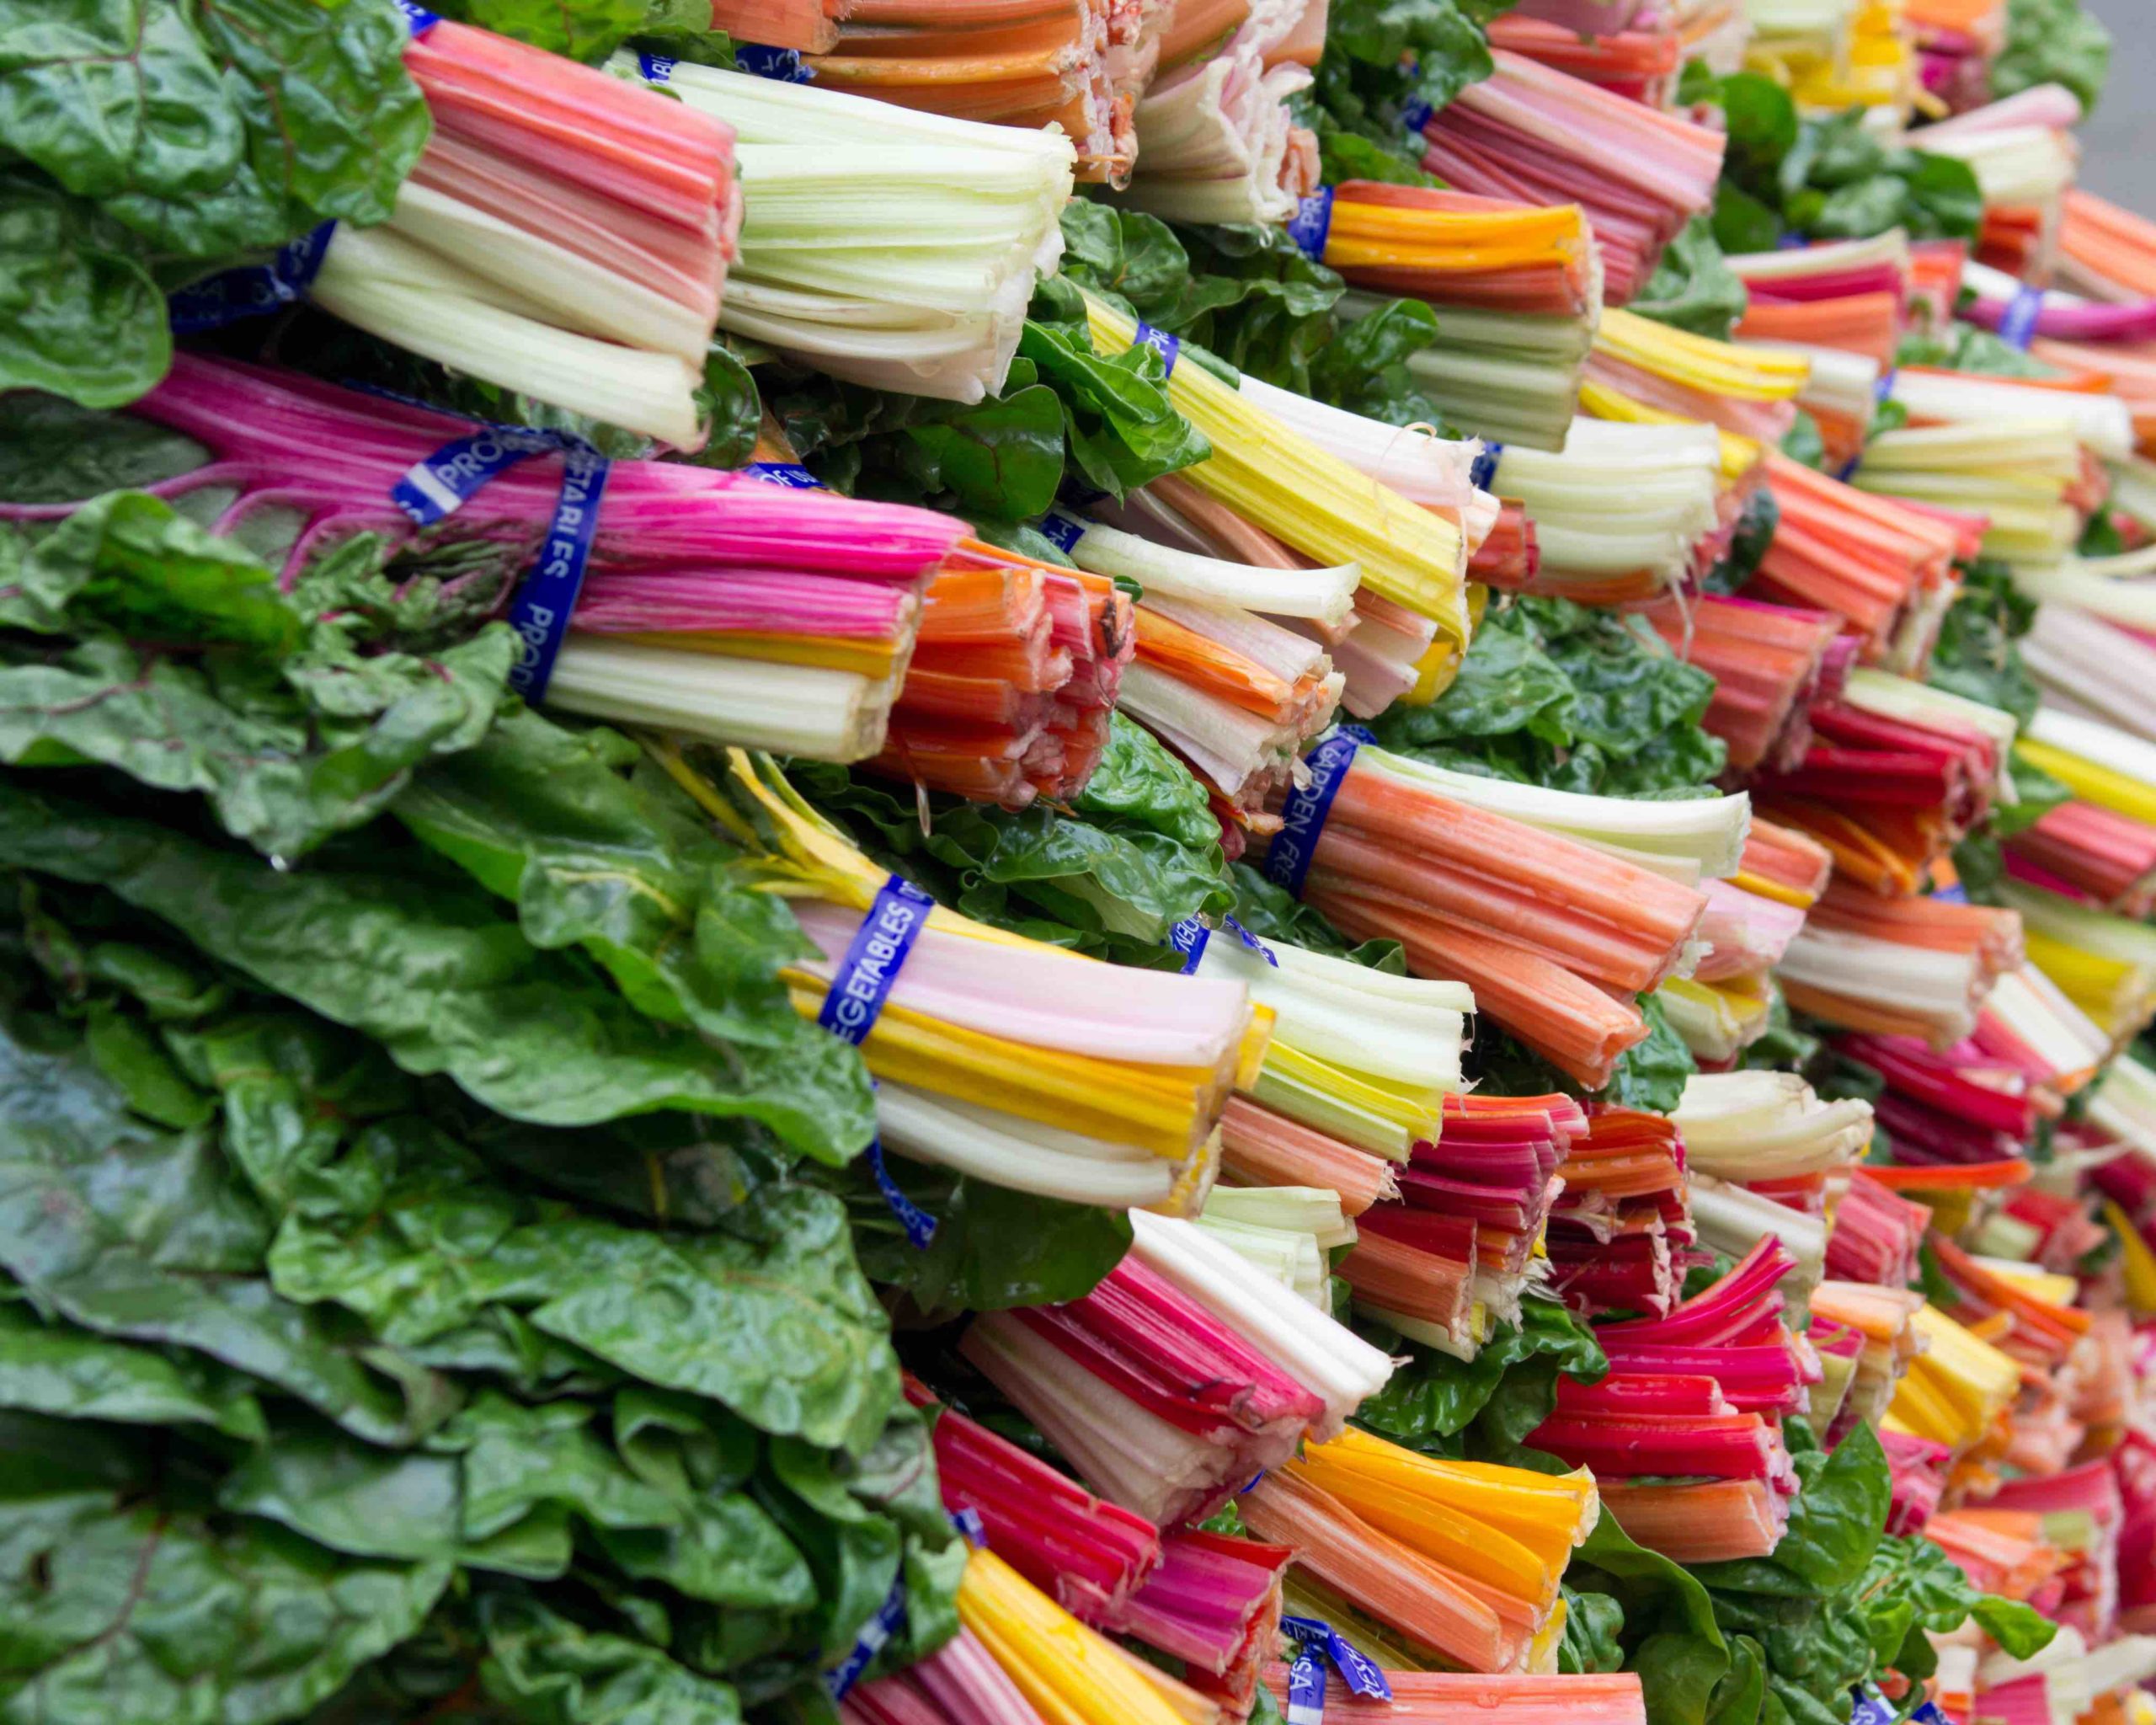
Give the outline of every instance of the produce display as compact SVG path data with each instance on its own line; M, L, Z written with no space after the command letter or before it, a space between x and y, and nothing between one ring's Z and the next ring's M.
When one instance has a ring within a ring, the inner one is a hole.
M2156 222L2078 189L2075 128L2104 96L2110 41L2079 0L0 0L0 1725L2025 1725L2156 1724Z

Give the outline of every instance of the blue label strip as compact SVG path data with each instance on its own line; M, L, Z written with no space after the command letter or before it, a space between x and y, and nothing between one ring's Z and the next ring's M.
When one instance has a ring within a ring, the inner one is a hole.
M1281 1632L1291 1638L1305 1655L1322 1655L1337 1669L1352 1693L1369 1699L1393 1700L1392 1692L1384 1671L1325 1621L1312 1618L1283 1616L1280 1622Z
M1038 531L1060 551L1068 555L1086 532L1089 524L1065 513L1060 510L1052 508L1039 519Z
M1405 131L1412 137L1419 139L1433 115L1434 110L1428 103L1417 97L1411 99L1402 109L1401 118Z
M931 895L895 874L889 878L862 920L835 971L817 1018L821 1028L857 1047L865 1042L874 1027L907 957L927 922L935 902ZM879 1138L867 1146L867 1158L879 1189L912 1246L923 1250L932 1242L937 1220L908 1198L887 1170Z
M679 62L676 58L638 52L638 59L640 73L646 81L656 84L664 84L670 82L673 72Z
M803 65L799 51L750 44L738 44L735 50L736 69L743 72L776 81L803 84L814 80L814 70Z
M1897 1717L1897 1710L1881 1693L1866 1686L1852 1689L1851 1725L1892 1725Z
M1495 478L1502 457L1504 446L1502 443L1486 441L1482 451L1475 457L1470 472L1470 483L1476 490L1488 491Z
M1999 337L2017 350L2026 351L2037 330L2038 321L2043 308L2044 291L2025 284L2019 289L2004 312L1999 331Z
M1882 371L1876 385L1874 393L1876 403L1882 405L1892 398L1898 374L1897 368L1891 366Z
M412 0L394 0L397 8L405 19L410 36L415 39L422 37L440 21L438 15Z
M870 1034L908 954L927 922L935 901L926 892L894 874L879 890L839 964L819 1013L819 1026L855 1046L862 1045Z
M969 1507L947 1512L953 1527L975 1549L985 1549L989 1542L983 1519L977 1509Z
M900 1569L887 1597L873 1618L863 1627L846 1659L837 1667L824 1674L824 1685L831 1701L843 1701L859 1680L871 1662L899 1632L905 1619L903 1558Z
M751 462L743 471L766 483L796 489L827 489L804 466L797 463Z
M1329 232L1335 193L1332 188L1323 187L1300 200L1294 215L1285 226L1288 237L1311 259L1321 262Z
M1183 954L1184 961L1181 968L1181 975L1193 975L1201 962L1210 937L1210 929L1195 916L1181 920L1171 927L1166 937L1166 943L1172 949Z
M391 488L391 498L417 526L430 526L451 514L489 481L523 461L537 455L569 449L581 441L556 432L512 427L491 427L451 441L413 467Z
M1193 975L1198 969L1213 931L1195 916L1179 921L1170 928L1165 942L1174 950L1185 954L1180 974ZM1246 948L1262 958L1276 969L1279 963L1274 953L1231 914L1222 918L1224 927L1235 934Z
M280 248L270 263L227 270L173 292L168 297L168 322L173 334L199 334L272 313L302 300L318 271L336 224L325 222L307 235Z
M1374 741L1369 731L1358 726L1339 726L1305 757L1312 774L1307 786L1290 791L1282 810L1283 829L1273 838L1263 869L1267 879L1299 898L1332 801L1360 745Z
M1288 1725L1322 1725L1327 1680L1323 1663L1312 1650L1299 1650L1290 1667L1289 1676L1289 1700L1284 1716Z
M1179 355L1180 339L1141 321L1136 327L1133 339L1133 347L1148 347L1159 355L1162 361L1164 378L1171 377Z
M510 621L520 641L520 654L507 678L510 687L531 702L542 700L584 580L610 466L608 460L589 445L579 444L564 450L562 486L539 559L523 578L510 603Z

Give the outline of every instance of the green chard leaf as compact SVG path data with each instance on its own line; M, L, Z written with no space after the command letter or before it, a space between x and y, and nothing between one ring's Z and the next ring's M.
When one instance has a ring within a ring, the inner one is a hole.
M0 1706L11 1716L70 1725L162 1725L191 1716L254 1725L302 1716L334 1695L361 1668L414 1634L449 1583L451 1566L351 1561L263 1520L204 1516L143 1498L149 1471L79 1422L0 1415L0 1541L13 1559L0 1576L0 1612L10 1631L0 1663Z
M40 795L17 783L0 784L0 863L111 889L125 901L163 919L209 953L316 1012L377 1039L407 1072L449 1075L472 1097L514 1119L570 1126L670 1108L760 1121L795 1146L836 1162L857 1153L873 1131L865 1085L834 1095L827 1070L804 1071L792 1050L718 1043L646 1017L573 955L535 950L488 895L465 884L424 852L387 850L377 842L319 852L314 866L291 872L92 804Z
M1726 341L1747 307L1747 294L1743 283L1728 266L1708 218L1695 216L1664 251L1654 273L1629 308L1643 316L1699 334Z
M2105 26L2079 0L2008 0L2006 45L1989 67L1990 93L2001 99L2044 83L2057 82L2071 89L2086 110L2094 110L2105 88L2110 68L2111 36Z

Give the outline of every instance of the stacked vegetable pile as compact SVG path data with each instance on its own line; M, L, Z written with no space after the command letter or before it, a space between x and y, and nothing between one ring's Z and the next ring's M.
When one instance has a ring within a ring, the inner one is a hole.
M400 0L159 1L1 19L0 251L0 1715L55 1722L844 1721L846 1725L1433 1725L1477 1709L1526 1725L2145 1725L2156 1705L2156 226L2074 189L2073 126L2101 94L2107 44L2073 0L1032 3Z

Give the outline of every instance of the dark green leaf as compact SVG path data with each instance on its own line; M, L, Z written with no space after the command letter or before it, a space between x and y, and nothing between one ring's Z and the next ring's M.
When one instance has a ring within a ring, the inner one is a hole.
M147 1424L201 1424L245 1440L259 1439L265 1432L259 1407L243 1376L196 1355L174 1354L115 1340L62 1322L43 1322L23 1302L0 1303L0 1406L75 1419Z
M9 1631L0 1659L0 1700L12 1716L59 1725L163 1725L193 1717L258 1725L300 1716L331 1696L360 1668L411 1636L442 1594L451 1573L447 1562L407 1566L346 1560L261 1520L213 1521L141 1500L134 1482L99 1477L89 1463L96 1446L83 1427L72 1422L48 1426L44 1441L55 1461L35 1461L19 1425L0 1438L0 1545L11 1557L0 1571L0 1614Z
M1728 266L1707 218L1695 216L1663 252L1653 275L1630 303L1630 309L1643 316L1697 334L1726 341L1747 307L1747 294L1743 283Z
M2111 45L2110 31L2079 0L2008 0L2006 45L1989 66L1989 88L1993 98L2004 98L2045 83L2057 82L2073 91L2086 110L2094 110L2107 82Z
M116 407L141 396L162 378L171 363L172 344L164 298L148 270L144 242L85 200L72 196L24 166L0 167L0 394L16 390L45 390L93 408Z
M0 785L0 862L111 888L125 900L164 919L212 955L321 1013L378 1039L408 1072L450 1075L472 1097L514 1119L571 1125L666 1108L758 1119L801 1146L842 1159L864 1141L851 1130L834 1142L830 1092L791 1058L752 1047L728 1047L646 1018L566 955L535 951L482 894L406 857L386 858L378 844L299 871L279 872L252 857L193 841L156 824Z

